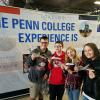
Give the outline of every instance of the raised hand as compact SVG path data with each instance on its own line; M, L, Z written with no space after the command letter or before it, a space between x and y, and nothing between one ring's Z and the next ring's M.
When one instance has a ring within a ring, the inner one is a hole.
M78 72L79 71L79 67L77 66L75 66L74 69L75 72Z
M31 58L33 61L36 57L36 54L34 53L32 53Z
M89 78L91 79L95 78L95 74L93 69L88 69L89 73Z

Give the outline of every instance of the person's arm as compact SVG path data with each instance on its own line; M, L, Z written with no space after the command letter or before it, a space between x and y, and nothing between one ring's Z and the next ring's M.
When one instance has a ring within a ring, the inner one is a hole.
M48 79L50 71L49 66L50 68L49 61L50 59L52 54L50 53L52 52L48 52L48 57L50 58L47 58L46 71L43 78L46 80L47 79Z
M29 55L26 62L28 66L33 66L35 62L36 58L35 60L36 57L35 52L36 54L36 49L34 49Z
M69 68L70 67L63 64L63 67L65 71L71 74L74 72Z
M89 73L89 77L93 79L93 78L97 78L100 77L100 57L99 57L96 59L91 63L90 64L90 68L88 69Z
M96 77L100 77L100 59L96 64L94 68L94 72Z
M50 71L53 67L53 64L52 59L48 59L48 68Z
M47 66L45 73L43 77L45 80L48 79L50 72L51 68L50 70L51 64L49 63L45 66Z

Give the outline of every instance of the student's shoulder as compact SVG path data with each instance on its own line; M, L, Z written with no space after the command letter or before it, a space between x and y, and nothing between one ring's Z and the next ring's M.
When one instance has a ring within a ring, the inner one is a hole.
M48 52L51 53L53 53L49 50L48 48Z
M52 52L51 51L47 49L46 54L47 55L50 57L52 56Z

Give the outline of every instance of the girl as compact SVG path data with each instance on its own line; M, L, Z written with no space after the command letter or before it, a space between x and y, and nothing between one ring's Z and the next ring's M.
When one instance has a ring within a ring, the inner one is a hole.
M79 100L80 89L82 81L82 77L81 72L78 72L80 64L81 64L81 61L79 57L78 57L75 49L71 47L70 47L66 50L67 58L67 62L65 68L65 69L68 73L67 74L65 83L66 89L68 95L68 99L71 100Z
M89 65L89 68L84 72L83 87L83 100L100 100L100 53L97 47L94 43L88 43L84 45L83 52L84 58L83 56L84 65Z
M52 56L51 60L49 60L49 62L48 66L50 70L49 85L50 100L56 100L56 96L57 98L57 100L62 100L63 95L64 91L64 86L65 80L63 70L61 67L62 62L64 65L65 61L65 53L66 52L62 51L63 47L63 43L61 41L57 41L55 44L55 51L53 55Z

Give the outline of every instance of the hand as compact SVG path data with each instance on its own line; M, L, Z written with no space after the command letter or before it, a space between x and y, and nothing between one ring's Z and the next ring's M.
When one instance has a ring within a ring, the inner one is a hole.
M40 53L37 53L33 52L31 56L32 61L33 60L38 57L44 58L46 57L41 56Z
M46 73L43 77L44 80L47 80L48 79L48 75Z
M51 63L52 61L52 59L50 58L48 58L48 62Z
M69 67L65 65L64 67L66 71L70 68Z
M62 63L60 65L62 70L63 68L63 71L66 67L66 65Z
M89 73L89 78L91 79L95 78L95 75L94 70L90 69L88 69Z
M76 72L80 71L79 70L79 69L76 65L74 68L75 73Z
M65 66L62 62L60 66L61 66L61 69L65 69Z
M36 57L36 54L34 53L32 53L31 58L33 61Z
M62 63L60 64L62 65L60 65L62 69L65 69L67 71L69 67Z
M69 69L68 68L68 73L73 74L73 71Z

